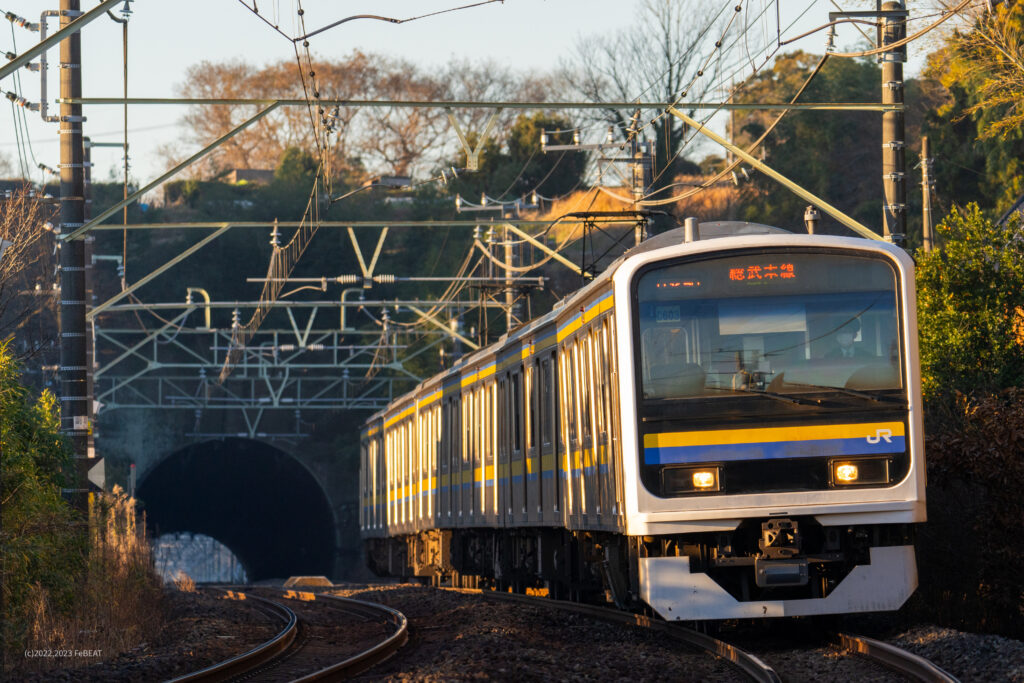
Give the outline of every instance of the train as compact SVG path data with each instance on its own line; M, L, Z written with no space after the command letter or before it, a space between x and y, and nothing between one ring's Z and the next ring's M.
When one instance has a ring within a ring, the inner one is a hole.
M368 566L378 574L523 592L538 590L554 598L601 602L685 622L896 611L917 588L914 529L926 520L924 455L913 260L888 241L798 233L750 222L721 221L675 228L641 242L548 312L467 355L369 418L360 432L360 527Z

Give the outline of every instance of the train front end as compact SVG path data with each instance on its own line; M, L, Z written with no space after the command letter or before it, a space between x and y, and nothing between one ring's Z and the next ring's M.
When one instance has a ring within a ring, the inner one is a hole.
M616 301L630 303L618 309L627 534L632 540L639 596L667 620L692 620L790 616L896 610L917 586L913 526L925 520L925 477L912 260L901 250L886 243L850 238L772 234L724 237L654 249L627 259L616 276Z

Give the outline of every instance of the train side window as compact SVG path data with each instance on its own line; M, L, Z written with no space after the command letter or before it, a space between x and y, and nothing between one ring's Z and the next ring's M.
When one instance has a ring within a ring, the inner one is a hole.
M570 450L576 441L576 413L575 409L576 395L574 388L576 381L576 374L574 364L574 349L571 341L565 346L565 352L562 357L564 370L563 375L565 382L563 389L564 398L564 419L566 427L564 431Z
M599 435L607 432L607 412L606 399L607 393L606 389L607 375L607 354L603 343L604 331L604 321L594 328L591 336L594 359L594 386L596 421L596 429Z
M470 450L472 446L472 433L471 429L472 419L471 407L472 403L472 391L468 391L463 395L462 402L462 425L463 433L462 453L463 471L470 460Z
M582 398L582 387L584 380L581 370L581 346L579 336L572 343L570 365L572 370L571 377L570 393L573 395L572 410L570 421L572 425L571 434L573 441L578 444L582 437L582 431L583 425L581 416L584 411L581 404Z
M507 440L506 436L507 432L506 418L507 412L507 379L501 378L498 382L498 392L496 409L497 439L499 445L499 449L503 458L507 450Z
M512 447L514 452L520 452L522 449L521 432L522 418L522 376L518 371L512 375L511 389L512 387L512 404L511 408L512 418Z
M534 402L535 384L536 383L534 368L532 363L525 366L525 445L528 450L533 448L535 437L534 439L533 430L535 426L536 420L534 413L535 406Z
M583 333L578 342L580 353L579 357L581 377L580 388L582 399L580 403L581 423L583 438L588 445L594 432L593 427L593 414L594 408L592 400L593 396L593 358L591 341L589 333Z
M550 359L541 360L540 371L539 413L541 440L543 447L551 444L553 440L553 423L550 413L552 405L552 393L553 387L552 364Z

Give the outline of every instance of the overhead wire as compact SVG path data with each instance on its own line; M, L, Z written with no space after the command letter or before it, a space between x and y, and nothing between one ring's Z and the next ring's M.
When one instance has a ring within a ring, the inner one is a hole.
M648 197L660 193L663 189L656 190L645 197L639 204L645 206L654 206L670 204L703 191L720 180L743 162L735 161L713 177L692 190L670 198L665 198L658 200L647 200ZM672 159L667 163L665 168L669 167L674 159L679 156L682 152L699 133L694 130L688 139L684 138ZM770 61L778 51L777 45L769 51L769 46L765 46L760 52L768 52L758 70ZM621 201L632 203L632 198L623 196L601 187L603 193ZM794 25L813 7L813 1L787 26L787 30ZM743 88L748 78L734 86L728 96L721 99L728 100ZM720 111L722 107L718 107L710 114L705 116L701 123L705 124L716 114ZM668 112L663 112L646 125L651 125L662 116L666 116ZM782 112L777 119L776 123L784 116L786 112Z
M839 58L854 58L874 55L890 51L907 44L930 32L954 16L957 16L961 10L976 0L962 0L959 4L949 10L936 21L910 35L901 39L877 48L853 52L841 53L833 53L832 56Z

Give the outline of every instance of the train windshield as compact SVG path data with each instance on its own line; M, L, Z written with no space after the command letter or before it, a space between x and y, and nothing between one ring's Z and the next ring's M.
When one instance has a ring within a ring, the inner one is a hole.
M820 404L823 393L841 402L876 402L904 396L896 271L883 258L826 252L763 252L672 264L642 271L635 283L637 320L636 341L640 398L649 405L675 399L750 398L761 402L771 398L797 405Z

